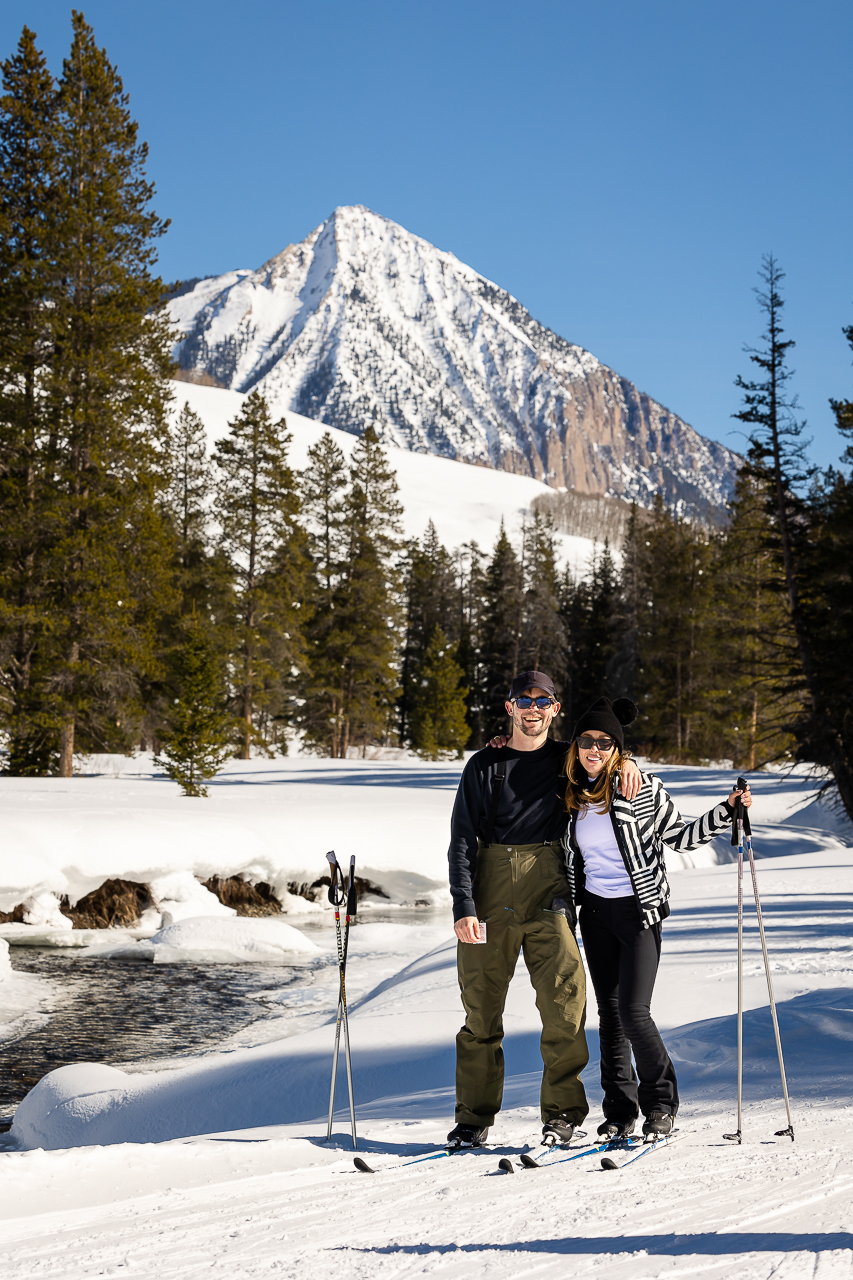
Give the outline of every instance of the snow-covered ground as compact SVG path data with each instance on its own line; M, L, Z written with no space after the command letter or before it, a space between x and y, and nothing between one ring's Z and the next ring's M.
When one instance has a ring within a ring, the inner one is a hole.
M389 447L386 452L400 489L398 497L403 506L403 537L421 539L431 519L444 546L451 551L474 540L484 552L491 553L503 520L508 535L518 544L523 520L536 496L554 493L554 489L535 479L401 448ZM228 434L228 424L240 413L246 396L238 392L174 381L174 414L187 402L204 422L210 445ZM303 470L309 464L308 451L327 431L348 458L358 437L288 411L284 415L292 440L289 451L289 464L296 470ZM591 539L560 533L556 535L561 562L567 563L578 577L588 568L595 547Z
M538 1140L538 1021L523 965L511 988L506 1020L507 1090L490 1149L392 1171L400 1156L421 1153L442 1140L452 1122L453 1040L461 1020L448 911L399 911L399 923L366 919L352 933L349 987L360 1149L381 1172L373 1178L353 1172L344 1081L340 1079L334 1143L323 1145L336 986L332 924L326 915L287 918L309 943L297 958L305 983L281 990L282 1024L265 1020L208 1055L128 1071L93 1064L65 1068L45 1078L21 1105L0 1163L5 1278L120 1275L144 1277L367 1276L536 1276L819 1278L851 1275L853 1259L853 833L810 802L804 777L755 774L754 838L794 1115L796 1142L773 1138L785 1122L754 913L747 914L745 1143L737 1149L721 1139L735 1125L736 879L729 846L721 840L694 866L673 867L673 915L664 927L664 951L654 1010L679 1070L684 1141L619 1174L601 1171L595 1158L511 1177L496 1173L499 1156ZM243 834L239 856L254 854L278 830L282 861L316 869L327 846L356 855L374 880L395 886L414 873L436 883L443 872L448 818L458 765L292 760L235 763L207 801L173 801L170 784L129 776L42 781L38 824L77 833L56 857L43 831L38 847L46 873L90 877L113 845L112 875L143 865L133 829L145 825L158 855L175 839L187 869L199 855L179 806L191 806L209 844L219 823ZM731 773L657 767L685 814L698 814L729 789ZM248 936L270 922L208 918L207 922L171 926L198 940L236 925ZM590 1004L589 1130L600 1118L594 1007ZM7 809L34 812L22 781L0 782ZM125 943L156 950L157 940Z

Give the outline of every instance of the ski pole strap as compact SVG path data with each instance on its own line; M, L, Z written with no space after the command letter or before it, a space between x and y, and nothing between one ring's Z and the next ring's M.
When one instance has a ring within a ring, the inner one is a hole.
M338 907L342 905L346 897L343 873L337 861L335 854L332 850L326 855L330 868L330 883L328 893L328 900L334 906Z
M735 811L732 826L731 846L737 846L739 842L738 833L738 824L743 823L743 832L745 836L751 836L751 830L748 812L740 797L735 802ZM742 777L738 777L734 788L742 791L746 789L748 785L747 781Z
M506 758L501 758L497 763L493 780L489 810L485 830L482 838L485 845L490 845L497 817L500 800L506 773Z

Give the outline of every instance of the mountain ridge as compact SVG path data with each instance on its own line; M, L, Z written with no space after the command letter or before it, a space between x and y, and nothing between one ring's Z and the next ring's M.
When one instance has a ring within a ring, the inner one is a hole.
M181 335L174 353L186 376L199 376L243 393L257 386L279 411L289 410L356 434L371 422L388 443L533 477L556 488L616 496L650 507L658 491L671 509L716 522L732 493L739 456L710 440L576 343L570 342L535 320L516 298L454 256L362 206L342 206L299 243L289 245L255 270L241 269L202 280L167 304Z

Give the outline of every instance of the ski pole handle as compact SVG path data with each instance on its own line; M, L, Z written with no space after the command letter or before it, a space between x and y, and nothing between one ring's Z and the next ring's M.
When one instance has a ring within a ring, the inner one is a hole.
M334 851L330 851L325 855L330 867L330 883L328 893L328 899L332 906L340 907L343 903L346 895L342 870L339 865Z
M748 812L739 796L735 802L735 812L732 827L732 836L731 843L733 847L739 843L738 836L738 827L742 824L743 835L751 835L751 830ZM748 787L748 781L739 775L735 784L735 790L745 791Z
M355 856L351 856L349 879L347 897L347 914L350 918L355 917L357 910L357 897L355 879Z

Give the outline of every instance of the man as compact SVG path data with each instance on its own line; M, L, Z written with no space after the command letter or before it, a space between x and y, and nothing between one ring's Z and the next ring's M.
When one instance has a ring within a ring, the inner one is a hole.
M566 819L561 798L566 785L561 780L567 745L548 738L550 724L561 709L553 681L545 672L525 671L514 677L505 706L513 728L504 748L487 747L474 755L463 771L451 820L450 881L458 943L457 968L466 1020L457 1037L456 1125L447 1138L453 1146L478 1146L484 1141L502 1102L504 1069L502 1016L508 988L521 950L530 975L543 1028L540 1044L544 1067L540 1100L544 1140L566 1142L589 1111L580 1073L589 1061L585 1035L585 977L574 935L576 922L560 842ZM640 773L633 764L626 771L625 790L636 791Z

